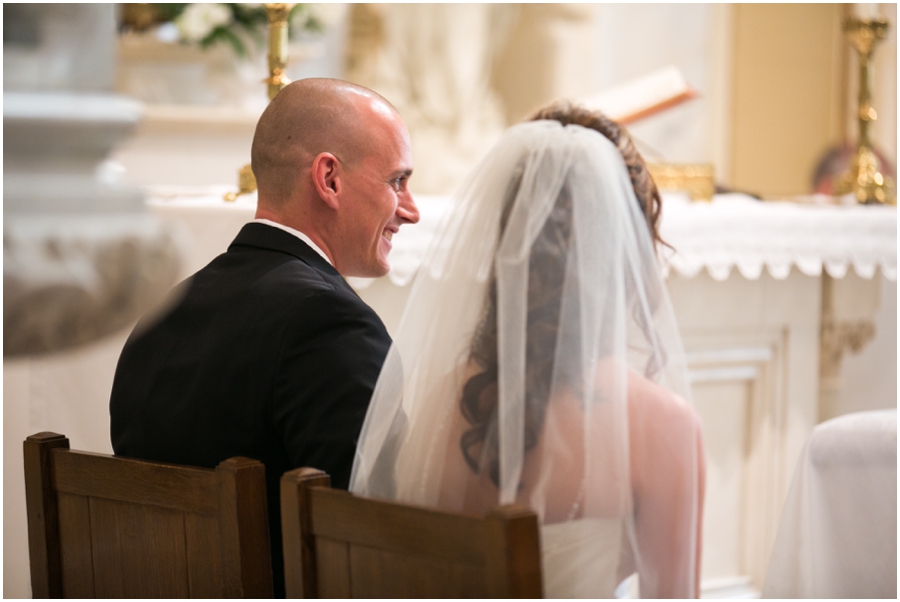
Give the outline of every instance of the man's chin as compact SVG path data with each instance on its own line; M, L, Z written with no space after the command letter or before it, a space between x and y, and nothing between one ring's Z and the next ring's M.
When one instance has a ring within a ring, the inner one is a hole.
M342 275L346 277L369 278L378 278L387 275L390 270L390 266L386 264L376 264L378 265L365 266Z
M380 266L377 270L373 270L371 275L367 276L371 278L376 278L384 276L388 274L390 270L390 265Z

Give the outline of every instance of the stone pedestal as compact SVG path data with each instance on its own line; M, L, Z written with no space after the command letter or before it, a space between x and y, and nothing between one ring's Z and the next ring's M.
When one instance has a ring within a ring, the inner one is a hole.
M25 437L39 431L56 430L70 436L74 447L96 449L95 441L108 442L108 395L95 389L88 395L91 405L79 399L76 392L90 386L106 388L128 325L159 301L175 281L180 261L179 247L167 228L144 211L142 192L124 181L121 173L105 161L110 151L133 131L143 112L140 103L111 94L115 56L115 17L113 4L8 4L4 6L3 158L4 162L4 488L4 597L30 597L22 444ZM71 379L40 370L97 346L89 344L111 336L117 341L103 360L104 376L90 369L76 371ZM35 404L47 387L56 390L57 407Z
M141 103L111 94L114 60L115 25L113 5L15 5L4 8L5 26L17 33L4 40L4 358L50 352L93 341L126 325L153 306L174 283L180 257L175 239L153 218L145 214L140 190L127 184L105 161L112 149L132 133L142 114Z

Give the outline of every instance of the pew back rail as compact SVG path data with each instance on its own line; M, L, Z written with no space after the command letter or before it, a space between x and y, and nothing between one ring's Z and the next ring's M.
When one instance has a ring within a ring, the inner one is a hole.
M402 598L543 597L538 524L534 512L516 505L501 506L484 517L470 516L358 497L344 491L331 489L329 476L309 467L286 472L281 481L281 499L287 597Z
M30 436L23 442L32 591L34 597L123 598L271 597L273 592L264 467L259 461L232 457L211 470L69 450L69 440L63 435L45 432Z

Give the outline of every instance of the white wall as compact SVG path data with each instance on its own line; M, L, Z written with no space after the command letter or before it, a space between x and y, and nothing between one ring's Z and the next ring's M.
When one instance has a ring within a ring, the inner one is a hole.
M692 87L699 93L698 98L673 109L630 126L629 131L639 142L638 146L649 158L674 162L709 162L715 160L712 128L714 104L722 101L714 95L717 72L716 56L721 52L713 28L717 7L709 4L604 4L597 6L595 52L594 58L598 90L610 87L671 65L678 67Z

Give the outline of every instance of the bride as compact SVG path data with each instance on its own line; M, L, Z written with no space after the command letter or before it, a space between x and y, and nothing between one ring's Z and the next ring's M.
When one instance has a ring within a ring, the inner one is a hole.
M684 353L655 253L660 197L626 132L603 115L558 103L538 113L532 121L511 127L475 170L455 199L419 271L398 331L379 378L360 438L349 489L357 494L481 515L499 504L517 503L533 509L539 517L545 594L549 597L612 597L618 583L636 571L641 597L693 597L697 596L704 467L699 420L690 405Z

